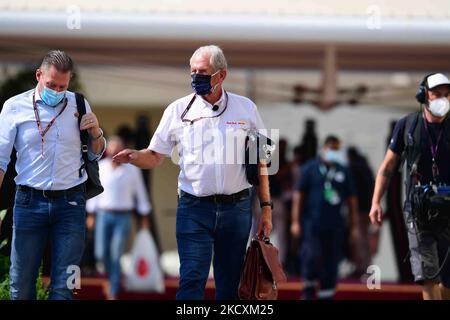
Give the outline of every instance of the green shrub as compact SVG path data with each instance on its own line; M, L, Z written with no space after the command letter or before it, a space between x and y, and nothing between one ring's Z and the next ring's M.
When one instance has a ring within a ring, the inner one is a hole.
M10 300L9 287L9 268L10 264L9 257L0 255L0 300ZM47 286L43 284L42 279L42 267L41 267L38 278L36 284L36 291L38 300L46 300L48 297L48 291Z

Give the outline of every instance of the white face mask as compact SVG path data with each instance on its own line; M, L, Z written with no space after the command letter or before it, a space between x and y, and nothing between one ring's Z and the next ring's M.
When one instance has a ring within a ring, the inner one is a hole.
M436 117L443 117L449 112L450 108L450 104L448 99L444 97L445 98L441 98L435 99L429 102L429 108L428 108L432 115Z

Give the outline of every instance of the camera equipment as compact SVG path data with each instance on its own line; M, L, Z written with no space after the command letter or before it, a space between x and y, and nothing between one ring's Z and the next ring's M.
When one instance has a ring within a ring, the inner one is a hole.
M439 186L431 184L425 185L415 185L411 197L413 215L419 227L425 230L430 230L437 231L442 228L445 228L447 219L450 219L450 186L442 185Z

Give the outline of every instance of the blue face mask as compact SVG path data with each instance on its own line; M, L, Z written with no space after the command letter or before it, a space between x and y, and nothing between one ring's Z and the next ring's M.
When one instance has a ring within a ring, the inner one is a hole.
M344 157L341 151L333 150L326 150L323 154L323 160L330 163L339 164L344 164Z
M64 97L66 92L67 91L58 92L48 88L45 85L40 95L45 104L49 106L54 107L60 103Z
M219 72L220 70L218 71L212 75L208 75L195 73L191 75L191 86L192 88L198 95L203 96L208 94L213 91L217 85L213 88L211 84L211 78Z

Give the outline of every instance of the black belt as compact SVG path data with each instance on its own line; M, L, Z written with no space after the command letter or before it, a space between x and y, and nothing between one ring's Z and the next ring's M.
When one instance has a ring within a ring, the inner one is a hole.
M83 191L84 193L85 189L84 183L78 185L68 189L64 190L41 190L33 188L28 186L20 185L17 186L17 190L30 191L34 193L41 194L42 194L43 197L48 198L55 198L64 196Z
M207 196L200 196L198 197L196 196L180 190L180 195L183 196L187 196L192 198L196 198L216 203L234 203L240 201L241 199L250 195L249 189L245 189L241 191L233 194L228 195L222 194L218 194Z

